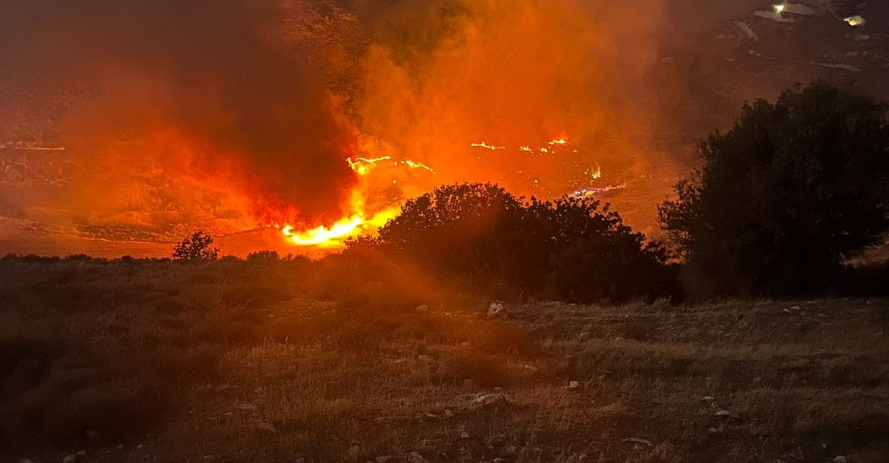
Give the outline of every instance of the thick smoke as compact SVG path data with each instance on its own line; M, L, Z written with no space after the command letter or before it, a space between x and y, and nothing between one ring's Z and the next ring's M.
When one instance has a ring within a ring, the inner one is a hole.
M328 223L342 215L356 179L345 162L346 157L387 155L421 161L434 167L438 175L412 176L393 187L390 177L367 191L378 207L445 181L496 181L526 194L560 194L564 191L530 189L526 174L533 170L543 185L577 174L578 163L598 164L617 178L643 178L671 161L649 155L650 135L665 125L661 102L681 93L681 77L663 79L655 72L666 49L702 31L675 26L692 16L731 15L721 8L697 10L701 2L583 0L296 0L281 2L238 0L79 0L0 0L0 108L3 137L64 145L71 167L64 173L70 180L53 196L19 200L73 211L75 221L97 226L124 223L164 233L177 225L203 221L226 231L272 222ZM566 137L582 150L571 163L530 160L516 148ZM468 146L481 140L511 148L509 152L485 153Z
M243 193L249 199L249 212L257 220L293 219L295 215L314 218L333 218L352 180L344 160L355 135L329 86L337 78L329 73L348 71L325 57L328 49L335 57L337 24L327 25L319 12L307 7L297 12L266 2L199 0L120 1L104 0L37 0L28 2L6 1L0 11L0 52L3 56L0 79L11 95L7 102L20 112L39 111L34 102L57 106L57 141L84 162L98 165L76 181L73 196L84 208L102 209L107 198L93 194L96 187L137 193L119 185L105 185L95 176L116 177L122 184L154 166L172 177L194 180ZM288 22L296 12L304 16L292 22ZM313 35L300 29L315 26Z

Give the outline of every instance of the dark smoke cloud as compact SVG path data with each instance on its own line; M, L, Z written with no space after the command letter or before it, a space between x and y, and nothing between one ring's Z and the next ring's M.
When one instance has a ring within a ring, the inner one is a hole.
M61 143L78 151L78 155L111 157L116 165L126 164L124 157L158 157L157 145L142 145L147 152L107 148L109 141L143 139L166 127L186 135L190 140L179 140L188 147L171 156L189 156L189 162L173 164L185 175L216 177L256 198L255 215L282 220L284 210L313 218L336 214L351 178L343 161L352 135L348 121L339 116L338 102L328 93L329 70L349 65L324 63L325 41L337 32L318 27L313 35L283 40L285 28L299 35L299 28L287 23L289 12L277 3L252 1L180 0L125 1L115 0L4 0L0 7L0 83L5 89L7 105L28 105L24 110L37 111L35 101L57 102L60 91L70 92L59 117ZM318 14L310 8L299 13Z

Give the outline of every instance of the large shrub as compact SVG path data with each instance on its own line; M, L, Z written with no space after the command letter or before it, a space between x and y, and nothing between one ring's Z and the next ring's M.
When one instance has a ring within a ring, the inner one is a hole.
M686 261L690 286L705 294L789 294L822 290L836 282L844 260L870 245L880 242L889 225L889 130L886 105L848 88L838 88L819 81L806 87L785 91L775 103L760 100L744 107L740 117L730 132L713 134L701 144L702 167L690 179L677 184L678 199L662 204L658 220L672 243Z
M524 200L493 184L459 184L439 187L431 193L407 201L400 214L381 229L377 238L351 242L349 251L354 254L369 248L388 256L412 261L434 275L445 277L471 277L475 282L504 284L515 292L530 295L556 292L565 299L587 302L598 301L620 301L637 296L653 297L670 294L672 272L664 266L664 254L644 244L644 237L623 224L620 216L593 199L565 197L554 201Z

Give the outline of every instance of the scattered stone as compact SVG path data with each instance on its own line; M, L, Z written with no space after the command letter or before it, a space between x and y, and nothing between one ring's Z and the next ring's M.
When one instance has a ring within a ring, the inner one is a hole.
M378 463L385 463L391 460L391 456L379 456L375 458L375 462Z
M204 460L206 460L211 461L216 459L215 455L209 454L202 456L203 461Z
M522 367L526 370L534 372L538 371L538 368L533 366L534 365L526 364Z
M510 445L504 449L505 453L512 455L518 452L518 448L514 445Z
M264 389L262 387L258 387L252 391L256 394L260 394L264 393Z
M705 396L700 399L706 402L711 402L715 401L715 397L711 396Z
M305 463L305 458L303 457L298 457L295 462L296 463Z
M116 450L122 450L126 447L122 444L118 444L120 445L116 446Z
M435 363L435 362L434 358L428 355L422 354L421 354L417 356L417 360L429 364Z
M506 460L503 458L501 458L497 457L499 458L494 458L493 463L506 463Z
M429 309L428 305L424 305L426 304L417 306L415 310L418 312L424 313L429 311Z
M648 446L652 446L653 445L651 441L645 439L637 438L626 438L621 440L624 442L639 444Z
M255 411L259 408L255 405L247 403L246 403L244 404L239 405L239 409L241 410L248 411Z
M568 387L568 389L572 390L576 390L580 388L580 385L578 381L570 381Z
M258 429L272 433L276 433L277 431L276 427L273 424L264 422L260 422L257 426Z
M833 459L833 463L847 463L847 458L844 456L838 456Z
M461 439L468 439L470 436L467 432L464 431L463 433L462 431L460 435Z
M721 409L723 410L718 410L715 414L715 416L730 418L738 418L738 414L734 412L727 410Z
M500 301L495 301L490 304L487 314L490 317L495 317L505 315L505 309L504 304Z
M142 444L140 444L136 446L136 449L140 450L144 448L144 445Z
M72 455L68 455L63 458L62 463L74 463L77 459L77 457L75 455L71 454Z
M84 457L87 455L86 451L82 449L76 453L76 456L80 457Z
M407 460L410 463L427 463L427 460L419 453L414 451L409 454Z
M447 408L444 412L445 417L450 418L454 416L454 414L452 410L448 409Z
M499 393L481 393L477 394L474 394L470 405L477 406L487 406L500 404L507 402L506 398L503 394Z
M708 431L709 434L717 434L720 432L719 429L715 428L709 428Z

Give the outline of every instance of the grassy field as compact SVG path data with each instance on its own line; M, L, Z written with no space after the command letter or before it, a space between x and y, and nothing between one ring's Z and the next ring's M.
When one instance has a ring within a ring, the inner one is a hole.
M841 455L848 462L889 462L889 300L843 300L728 302L696 306L642 305L593 307L537 302L510 304L497 316L488 316L490 300L477 297L401 296L404 286L379 287L354 274L344 274L306 262L222 262L188 265L167 262L74 260L52 263L2 260L0 270L0 461L59 461L122 462L590 462L828 462Z

